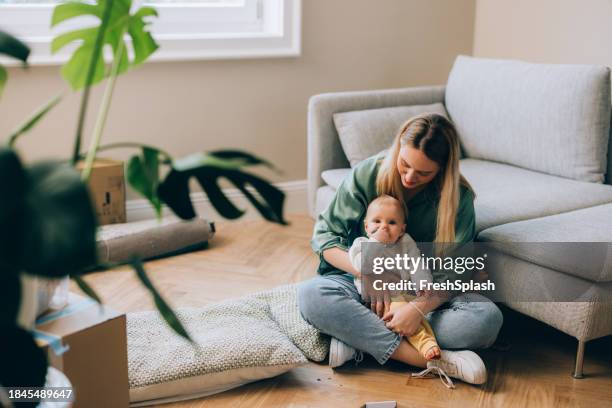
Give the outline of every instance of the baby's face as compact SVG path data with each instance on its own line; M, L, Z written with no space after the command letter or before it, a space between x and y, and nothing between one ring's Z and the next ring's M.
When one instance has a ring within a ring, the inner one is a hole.
M368 209L365 225L366 232L369 238L374 238L380 242L387 244L396 243L404 233L406 225L401 211L396 205L389 203L373 203Z

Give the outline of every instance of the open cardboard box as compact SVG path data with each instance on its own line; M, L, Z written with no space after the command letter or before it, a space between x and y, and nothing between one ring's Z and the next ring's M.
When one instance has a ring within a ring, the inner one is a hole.
M38 344L46 349L50 365L62 371L69 379L72 384L75 397L74 407L101 408L129 407L129 394L127 352L126 321L125 314L116 312L106 306L101 307L90 299L71 293L68 304L64 309L41 316L37 321L35 332Z
M92 202L95 208L99 224L104 225L126 222L126 211L125 202L126 198L125 187L124 166L124 162L108 159L96 158L88 182ZM85 167L82 161L77 164L77 168L81 170Z

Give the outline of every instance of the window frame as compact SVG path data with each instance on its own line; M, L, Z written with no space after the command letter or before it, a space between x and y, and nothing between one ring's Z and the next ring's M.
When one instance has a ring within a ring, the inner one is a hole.
M150 57L149 61L176 61L284 57L296 57L301 55L301 0L245 0L246 8L233 16L233 22L217 24L217 31L197 31L197 18L194 18L194 9L204 7L187 3L169 4L153 4L161 16L152 23L152 33L161 47ZM50 45L54 35L62 32L87 26L86 17L79 21L66 22L52 30L48 27L54 5L48 4L1 4L0 9L0 28L17 36L29 45L32 50L29 60L29 65L59 65L67 61L72 51L69 47L55 54L51 54ZM18 62L2 57L0 63L7 65L18 65ZM204 17L212 21L217 17L212 13ZM187 24L181 24L181 15L183 15ZM210 6L211 11L221 6ZM105 56L110 59L110 54Z

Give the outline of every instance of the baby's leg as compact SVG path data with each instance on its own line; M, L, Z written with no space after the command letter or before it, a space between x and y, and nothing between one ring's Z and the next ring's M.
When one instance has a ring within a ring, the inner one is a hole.
M423 320L417 332L411 336L407 338L410 344L414 346L427 360L437 359L441 357L441 352L430 325L427 321Z
M417 332L411 336L407 338L408 342L425 358L428 360L437 359L441 357L441 352L436 340L432 329L428 322L424 319L421 324ZM394 310L408 303L404 301L393 301L390 306L390 310Z
M393 311L402 306L408 303L409 302L403 301L398 301L392 300L390 304L390 310Z

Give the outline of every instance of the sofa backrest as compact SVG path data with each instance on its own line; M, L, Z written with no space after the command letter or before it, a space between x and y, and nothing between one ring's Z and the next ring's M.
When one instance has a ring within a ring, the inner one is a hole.
M545 173L587 182L603 182L609 167L607 161L610 133L611 106L610 101L610 70L606 66L538 64L509 60L495 60L459 56L454 63L446 88L445 103L448 112L457 127L466 157L502 162Z
M333 118L334 113L399 106L425 105L444 102L445 87L442 85L405 88L362 91L336 92L316 95L310 98L308 108L308 192L309 210L312 216L316 216L316 193L318 188L325 185L320 173L328 169L349 168L349 162L342 148Z

